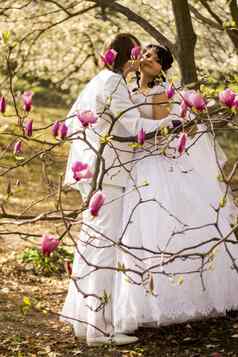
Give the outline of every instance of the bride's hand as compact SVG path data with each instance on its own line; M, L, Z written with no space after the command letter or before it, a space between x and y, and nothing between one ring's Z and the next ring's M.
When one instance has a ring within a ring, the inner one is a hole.
M128 73L131 72L136 72L138 69L139 71L140 61L139 59L136 60L132 60L128 61Z

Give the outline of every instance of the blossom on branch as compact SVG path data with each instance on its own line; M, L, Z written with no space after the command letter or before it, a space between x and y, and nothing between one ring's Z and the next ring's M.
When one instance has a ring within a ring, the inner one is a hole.
M0 111L1 113L5 113L6 109L6 102L5 97L1 96L3 97L0 97Z
M168 99L170 99L174 96L175 92L175 90L173 84L171 83L166 90L166 92Z
M193 90L187 90L189 91L184 91L181 93L182 97L183 100L187 107L192 108L193 104L191 98L192 100L192 95L196 92Z
M43 255L48 256L57 248L60 242L60 241L53 236L47 235L48 234L43 234L41 244L41 253L42 251Z
M114 63L118 53L117 52L116 50L112 49L108 49L101 57L104 64L107 65L111 66Z
M183 132L182 134L181 132L178 142L178 151L180 154L181 156L184 152L186 147L187 139L187 134Z
M145 141L145 132L143 128L141 128L138 133L137 136L137 140L138 144L143 145Z
M60 123L59 121L55 121L51 129L52 134L55 138L56 137L59 135Z
M234 100L232 105L234 109L238 110L238 96L237 94Z
M185 118L188 110L188 106L186 104L184 100L183 99L180 105L180 116L183 118Z
M61 126L60 124L59 132L59 136L61 139L65 139L65 136L66 138L68 132L68 128L66 124L64 122Z
M25 135L29 136L30 137L32 136L33 128L33 120L29 120L26 124L24 128Z
M71 168L73 172L73 178L77 181L79 181L83 179L88 179L93 177L93 175L89 168L89 166L87 163L83 163L79 161L76 161L72 166Z
M132 60L138 60L141 56L141 47L137 46L136 46L132 48L130 56Z
M98 216L99 211L103 205L105 201L106 197L104 193L100 190L95 193L94 194L91 198L89 204L89 210L92 216L94 216L94 217Z
M14 146L14 150L13 151L15 155L17 155L21 153L22 151L22 141L18 140L15 144Z
M90 125L95 124L97 120L97 116L91 111L84 111L76 114L76 115L82 126L86 128L87 127Z
M206 102L204 98L198 93L194 92L196 93L191 94L190 101L191 99L192 107L193 107L198 111L203 111L206 107Z
M226 89L222 92L219 94L219 99L221 103L230 108L233 106L233 103L235 99L236 95L236 93L230 89L228 88Z
M182 97L184 102L186 106L190 108L194 108L198 111L203 111L206 107L206 102L205 100L199 92L198 94L195 90L191 90L189 91L182 92Z
M32 107L32 99L33 93L31 91L27 91L25 92L24 92L22 96L23 102L23 107L26 112L30 112Z

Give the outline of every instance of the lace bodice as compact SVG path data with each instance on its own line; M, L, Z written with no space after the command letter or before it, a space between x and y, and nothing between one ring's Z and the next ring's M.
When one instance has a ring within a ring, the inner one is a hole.
M138 108L140 112L142 117L147 118L153 118L153 110L152 105L148 105L153 103L152 102L153 95L159 94L162 94L165 90L167 86L167 83L162 84L164 85L156 86L150 89L146 96L138 90L134 92L132 92L131 97L132 100L134 104L143 104ZM177 94L173 98L173 103L169 104L171 108L170 115L174 115L179 116L179 114L180 110L179 105L180 100Z

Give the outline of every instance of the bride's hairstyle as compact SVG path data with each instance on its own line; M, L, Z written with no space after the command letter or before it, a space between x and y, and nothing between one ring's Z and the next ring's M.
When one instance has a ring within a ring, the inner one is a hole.
M118 52L115 60L112 66L111 70L117 73L122 73L124 65L130 60L131 56L131 52L132 48L136 46L140 46L140 43L138 39L133 35L129 33L121 33L116 36L107 47L107 49L113 49Z
M161 81L166 81L165 75L166 75L167 70L171 68L173 61L173 57L169 49L169 48L159 45L150 44L145 47L144 52L148 49L154 49L156 53L158 59L158 63L160 63L162 71L160 75L155 77L148 85L151 88ZM139 88L140 75L140 71L136 72L136 77L138 88Z
M171 68L173 61L173 57L169 49L169 48L159 45L150 44L144 49L154 49L157 55L158 61L161 65L163 71L165 72L169 69Z

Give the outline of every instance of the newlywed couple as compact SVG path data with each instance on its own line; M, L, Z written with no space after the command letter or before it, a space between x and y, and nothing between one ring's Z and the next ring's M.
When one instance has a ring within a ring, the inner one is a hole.
M136 137L142 128L146 133L173 126L174 120L180 120L179 104L168 105L168 98L164 92L167 85L164 75L174 62L170 51L162 46L151 45L144 48L139 68L138 61L131 61L131 49L141 44L132 34L118 34L108 48L118 53L110 67L102 70L88 83L71 109L68 121L72 140L65 178L66 183L79 190L86 201L93 184L105 194L106 199L97 216L93 218L88 209L83 212L81 229L75 252L72 276L61 319L72 324L76 336L85 337L89 346L112 341L118 345L136 342L137 338L131 335L139 326L156 326L187 321L192 319L219 314L238 307L237 245L231 243L236 241L234 234L230 232L231 214L236 212L231 200L218 209L219 201L224 195L224 191L217 179L219 169L209 134L202 135L199 141L196 136L188 139L189 145L196 141L188 153L178 153L178 139L176 135L171 138L169 145L161 138L157 147L153 139L145 140L143 147L132 148L127 142L115 141L113 137ZM95 183L94 178L75 182L71 166L77 161L85 163L98 175ZM97 114L97 122L83 130L75 113L89 110ZM126 80L131 71L137 72L137 83L133 91L129 90ZM223 152L218 147L220 164L224 164ZM223 242L227 234L229 239ZM216 244L216 249L210 249Z

